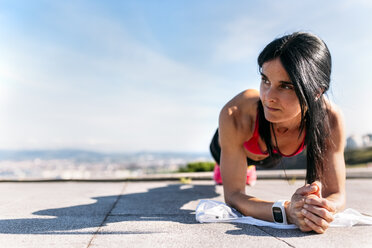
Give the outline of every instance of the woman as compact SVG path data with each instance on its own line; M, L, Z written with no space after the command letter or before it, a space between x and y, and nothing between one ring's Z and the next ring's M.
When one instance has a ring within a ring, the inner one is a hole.
M224 106L220 113L219 120L219 127L211 145L212 154L220 166L226 203L240 211L244 215L285 224L292 223L297 225L303 232L312 231L322 234L333 220L333 215L344 208L345 200L345 166L343 153L345 137L342 118L340 110L325 97L324 93L329 89L331 69L331 56L326 44L319 38L313 34L297 32L277 39L268 44L259 55L258 62L261 74L261 80L260 91L252 90L246 90L235 97ZM246 194L245 189L247 166L253 164L265 167L274 167L283 156L293 156L301 152L306 147L307 162L306 184L295 192L290 200L274 202L265 201Z

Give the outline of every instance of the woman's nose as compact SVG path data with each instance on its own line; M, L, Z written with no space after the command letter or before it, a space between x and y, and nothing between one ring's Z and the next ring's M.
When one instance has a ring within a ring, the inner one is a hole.
M275 88L271 87L268 90L267 88L266 95L266 100L272 102L276 102L277 100L277 90L276 92Z

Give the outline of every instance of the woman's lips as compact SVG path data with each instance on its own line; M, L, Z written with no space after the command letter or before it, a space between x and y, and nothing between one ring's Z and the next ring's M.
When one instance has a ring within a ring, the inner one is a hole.
M272 107L264 106L270 111L274 111L272 112L277 111L279 111L279 109L275 108L270 108Z

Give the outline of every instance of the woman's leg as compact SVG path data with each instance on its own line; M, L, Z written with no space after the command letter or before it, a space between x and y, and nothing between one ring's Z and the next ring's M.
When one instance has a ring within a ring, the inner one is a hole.
M221 147L220 149L218 134L218 129L217 129L212 139L210 146L210 150L211 154L214 159L216 163L214 169L214 173L213 178L217 185L222 185L222 180L219 163L220 163Z
M218 129L217 129L212 139L210 146L210 151L212 156L217 164L221 163L220 162L221 150L219 143L219 138Z
M216 162L214 169L214 173L213 178L217 185L222 185L222 180L219 163L220 164L221 149L219 143L218 129L217 129L213 137L210 145L210 149L212 156ZM247 175L246 184L251 186L255 185L257 178L256 173L256 169L255 165L251 165L247 167ZM248 163L249 159L247 159L247 165L252 163Z

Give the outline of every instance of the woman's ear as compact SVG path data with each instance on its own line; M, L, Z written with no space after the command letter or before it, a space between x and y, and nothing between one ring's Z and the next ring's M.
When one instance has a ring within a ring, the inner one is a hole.
M315 100L316 101L323 95L324 91L323 88L317 95L316 93Z

